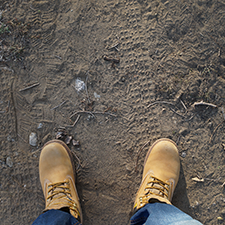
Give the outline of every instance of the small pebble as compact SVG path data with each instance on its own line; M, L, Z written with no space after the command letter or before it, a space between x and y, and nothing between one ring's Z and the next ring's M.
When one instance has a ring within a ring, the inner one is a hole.
M13 165L13 163L10 157L7 157L6 160L6 165L8 165L10 167L14 166Z
M184 158L186 157L186 152L182 152L181 156Z
M37 129L41 129L43 126L43 124L41 123L39 123Z
M195 201L195 206L199 206L199 202L197 201Z
M31 132L29 136L29 143L30 145L35 147L36 145L37 147L37 137L36 133L32 132Z
M75 88L77 91L78 92L83 91L81 90L85 90L86 86L84 82L85 81L83 81L78 78L75 80Z

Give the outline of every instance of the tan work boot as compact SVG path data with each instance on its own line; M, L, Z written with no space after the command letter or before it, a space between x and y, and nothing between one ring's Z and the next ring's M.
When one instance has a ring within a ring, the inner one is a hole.
M144 206L148 203L155 202L165 202L163 203L171 204L173 193L176 186L179 178L180 168L180 163L178 150L175 143L169 139L164 138L156 141L150 148L145 158L143 174L142 178L142 182L136 195L134 206L134 210L136 211Z
M42 187L45 198L46 205L44 211L52 209L60 209L65 208L69 209L70 214L82 222L82 216L81 209L78 196L75 185L74 169L74 164L72 158L71 152L65 143L59 140L52 140L45 144L43 148L40 156L39 165L39 174Z

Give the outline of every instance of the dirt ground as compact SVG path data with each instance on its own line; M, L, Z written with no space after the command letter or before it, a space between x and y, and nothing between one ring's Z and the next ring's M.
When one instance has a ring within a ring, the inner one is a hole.
M93 225L102 224L128 224L135 195L141 181L144 157L150 145L159 138L164 137L172 138L178 145L181 161L180 179L172 203L204 224L224 224L225 216L224 176L225 148L224 124L225 118L223 111L225 96L225 0L177 0L173 1L159 0L124 0L82 0L49 0L43 1L31 0L0 0L0 153L0 224L31 224L44 208L44 200L39 180L38 163L41 148L45 142L54 138L57 129L64 127L67 132L80 142L80 146L69 145L81 162L77 174L77 185L82 207L85 224ZM31 146L28 141L31 132L37 133L37 146ZM78 78L81 82L83 90L78 91L76 84ZM201 101L215 105L197 105Z

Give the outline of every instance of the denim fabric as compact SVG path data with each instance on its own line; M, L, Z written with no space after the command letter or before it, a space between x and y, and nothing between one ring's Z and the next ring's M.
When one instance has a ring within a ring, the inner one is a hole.
M77 219L70 214L66 212L59 210L52 209L48 211L47 211L42 214L36 219L32 225L81 225Z
M146 204L143 208L139 209L131 218L130 221L130 225L159 225L188 225L199 225L203 224L199 222L198 221L193 219L193 218L172 205L161 203L149 203L151 204Z
M162 203L152 203L146 205L140 209L131 217L130 221L130 225L167 225L201 225L201 223L191 217L174 206ZM42 214L34 221L33 225L82 225L75 218L68 213L60 210L56 210L52 209ZM99 224L101 224L100 222L99 220Z

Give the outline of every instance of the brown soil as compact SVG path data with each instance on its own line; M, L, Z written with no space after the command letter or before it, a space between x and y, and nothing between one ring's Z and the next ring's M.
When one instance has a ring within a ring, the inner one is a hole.
M2 0L0 4L1 9L0 46L0 171L0 214L1 224L31 224L42 211L45 206L38 175L38 161L41 148L45 142L55 137L55 129L66 126L66 131L82 144L78 147L70 146L82 162L77 174L77 184L84 217L84 224L127 224L131 214L134 197L141 180L142 166L149 144L144 148L140 154L136 173L135 168L139 149L148 141L152 142L161 137L169 137L178 143L182 164L179 182L173 198L173 204L203 223L208 224L224 223L225 218L225 191L222 185L225 180L224 169L225 156L223 143L225 143L222 108L225 100L225 5L224 1L200 0L151 1L141 0L126 1L100 0L70 0L40 1ZM77 77L86 83L90 102L88 102L86 91L77 92L74 87ZM77 115L69 119L72 113L83 110L103 112L94 116L89 113L80 113L81 117L74 127L69 127L76 120ZM28 137L32 131L38 134L38 147L29 146ZM217 105L217 107L207 106L193 106L194 102L202 101ZM103 60L103 54L120 59L120 63ZM38 86L22 91L20 90L38 82ZM156 101L166 101L174 104L159 103L146 107ZM194 177L204 178L203 182L192 181ZM108 49L119 41L118 49ZM40 122L44 126L38 129ZM217 220L221 216L224 220ZM181 101L186 105L187 111Z

